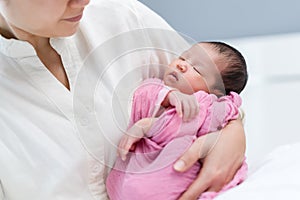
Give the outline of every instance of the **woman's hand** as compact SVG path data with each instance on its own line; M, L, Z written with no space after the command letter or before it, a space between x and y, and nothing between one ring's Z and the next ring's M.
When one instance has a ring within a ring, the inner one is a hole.
M228 183L232 180L236 172L240 167L244 159L245 147L245 136L243 126L241 120L237 119L230 122L225 128L218 132L212 133L199 137L190 148L174 165L174 169L181 172L185 171L191 167L194 163L199 161L199 159L203 159L203 164L199 174L195 180L178 200L190 200L197 199L203 192L212 191L219 191Z

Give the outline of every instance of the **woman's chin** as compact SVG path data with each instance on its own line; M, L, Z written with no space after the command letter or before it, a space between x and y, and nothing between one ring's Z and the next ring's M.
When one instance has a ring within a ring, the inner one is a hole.
M67 27L66 25L65 29L60 31L53 36L51 37L68 37L73 35L78 31L79 27L79 23L76 24L72 25L74 26Z

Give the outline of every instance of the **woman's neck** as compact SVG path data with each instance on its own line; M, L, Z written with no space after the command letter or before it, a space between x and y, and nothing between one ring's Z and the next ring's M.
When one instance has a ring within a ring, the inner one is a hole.
M70 89L68 78L65 71L60 55L57 53L55 49L53 49L50 43L50 39L51 38L38 36L27 32L21 29L7 23L7 21L0 15L0 34L4 37L9 39L13 38L15 39L29 42L34 48L37 54L37 55L41 61L50 72L68 89Z
M33 34L27 32L21 29L9 24L2 16L0 13L0 34L4 37L8 39L12 39L13 38L15 39L29 42L34 48L37 52L43 49L46 49L50 47L49 38L37 36Z
M14 34L11 31L9 27L9 26L6 21L1 14L0 12L0 34L4 37L8 39L15 38Z

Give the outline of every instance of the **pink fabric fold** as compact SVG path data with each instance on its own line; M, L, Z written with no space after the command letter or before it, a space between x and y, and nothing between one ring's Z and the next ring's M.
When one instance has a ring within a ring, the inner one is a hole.
M147 134L152 137L145 137L138 142L135 149L125 161L118 158L112 170L107 179L107 191L111 200L137 200L142 198L144 200L156 199L173 200L177 199L188 187L196 178L200 169L200 163L196 163L186 172L182 173L176 172L173 168L174 163L190 146L196 138L209 132L218 130L228 123L229 120L236 119L238 115L238 108L241 104L241 100L238 94L233 93L225 97L218 98L214 95L200 91L195 94L196 98L200 105L200 112L194 119L188 122L183 122L176 112L174 108L168 108L160 115ZM170 88L166 87L160 79L150 79L143 82L140 87L136 90L133 98L132 111L129 127L142 118L150 117L154 117L160 108L161 103L170 90ZM221 191L226 190L238 184L239 180L243 180L246 174L245 165L242 166L236 178L223 188ZM212 198L219 193L204 193L200 198L207 199Z

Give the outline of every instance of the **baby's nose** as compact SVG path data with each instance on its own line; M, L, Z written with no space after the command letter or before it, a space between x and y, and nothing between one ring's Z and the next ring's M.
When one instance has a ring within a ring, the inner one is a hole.
M184 61L182 61L177 64L177 69L181 71L181 72L185 72L186 71L188 67L186 62Z

